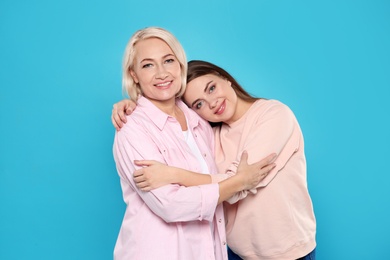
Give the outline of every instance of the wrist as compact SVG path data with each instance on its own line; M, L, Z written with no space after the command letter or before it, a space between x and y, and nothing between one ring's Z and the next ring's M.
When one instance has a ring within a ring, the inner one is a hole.
M245 181L243 177L244 176L239 175L235 175L231 177L226 180L230 182L230 186L231 192L236 193L241 191L245 189L246 185L245 186Z
M244 176L237 174L239 175L235 175L231 177L234 178L235 182L236 192L239 192L246 189L246 185Z
M174 166L172 173L171 171L170 181L171 183L180 184L178 185L183 185L184 182L183 177L185 175L181 174L180 173L180 169L175 167Z

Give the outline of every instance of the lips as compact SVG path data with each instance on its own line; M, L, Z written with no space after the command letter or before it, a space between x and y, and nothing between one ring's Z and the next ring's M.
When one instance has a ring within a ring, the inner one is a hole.
M226 107L226 103L224 100L222 103L218 108L215 113L217 115L221 115L224 111Z
M167 81L165 82L160 83L154 85L157 86L155 87L162 88L169 87L173 81Z

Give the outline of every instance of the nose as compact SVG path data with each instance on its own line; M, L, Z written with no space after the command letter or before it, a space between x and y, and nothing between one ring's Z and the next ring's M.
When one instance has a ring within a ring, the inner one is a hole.
M209 105L210 109L212 109L216 107L218 102L216 99L214 100L210 100Z
M158 66L157 69L156 74L156 78L160 79L164 79L168 77L168 73L164 67L165 66Z

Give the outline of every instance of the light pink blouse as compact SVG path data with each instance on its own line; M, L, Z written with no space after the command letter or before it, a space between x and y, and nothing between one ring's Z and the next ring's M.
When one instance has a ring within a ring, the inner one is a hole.
M147 192L142 192L135 186L132 175L138 167L134 165L133 161L142 159L155 160L173 166L197 172L201 171L200 164L192 153L185 140L179 123L173 118L164 113L145 98L141 97L138 101L137 109L127 118L128 123L115 135L113 151L123 193L124 200L127 205L126 210L114 251L114 260L144 260L167 259L172 260L227 259L225 232L225 224L222 205L217 205L219 194L219 184L212 184L188 187L172 184ZM183 110L195 140L212 174L217 172L212 149L214 145L213 133L209 124L192 111L182 101L177 100L178 106Z

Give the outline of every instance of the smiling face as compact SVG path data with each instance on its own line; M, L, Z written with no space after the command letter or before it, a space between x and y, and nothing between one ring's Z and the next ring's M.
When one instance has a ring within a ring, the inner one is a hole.
M134 47L135 51L134 64L130 72L131 75L135 82L141 86L142 94L157 106L167 102L174 102L175 96L179 91L181 87L181 69L180 64L173 52L166 42L158 38L150 38L138 41Z
M187 83L187 88L184 94L184 100L189 107L191 108L204 119L210 122L223 122L229 124L239 119L237 112L238 99L235 92L231 86L231 82L214 74L208 74L196 78Z

